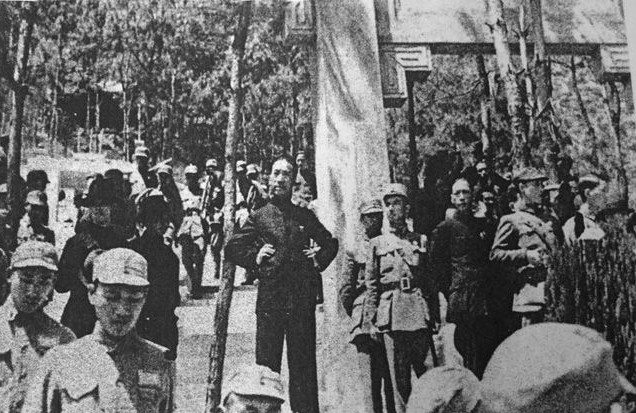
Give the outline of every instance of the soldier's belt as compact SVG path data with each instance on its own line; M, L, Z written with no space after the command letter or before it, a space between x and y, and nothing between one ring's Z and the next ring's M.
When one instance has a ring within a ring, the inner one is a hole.
M381 284L383 291L396 290L396 289L400 290L404 292L409 292L413 290L412 283L411 279L408 277L404 277L399 280L401 281L392 282Z

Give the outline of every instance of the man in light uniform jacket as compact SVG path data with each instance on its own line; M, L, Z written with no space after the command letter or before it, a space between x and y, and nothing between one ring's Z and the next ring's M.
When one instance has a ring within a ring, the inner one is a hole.
M383 341L372 338L368 325L364 323L363 314L363 305L367 296L364 277L366 260L370 245L369 240L381 234L383 219L383 210L381 201L377 199L363 203L360 209L360 218L366 236L360 243L355 250L347 252L347 264L345 268L344 282L339 292L340 300L343 307L352 320L353 324L351 331L351 343L355 345L358 354L359 374L361 386L364 392L363 402L365 407L365 411L379 413L384 412L383 405L382 391L383 385L387 409L388 413L395 413L393 390Z
M57 256L54 246L41 241L27 241L17 248L12 258L10 270L10 294L7 300L0 308L0 412L20 413L30 381L37 370L41 359L52 347L75 340L75 336L70 330L48 316L43 310L53 290L57 269Z
M545 222L538 217L538 208L541 204L543 184L548 178L544 174L533 168L524 168L513 178L518 190L514 204L514 212L501 218L490 253L490 258L493 263L500 265L509 285L500 287L506 290L509 295L514 295L512 302L512 311L509 328L511 332L521 327L543 321L545 302L545 282L550 254L555 250L556 240L551 222Z
M406 222L409 206L406 188L403 184L390 184L383 196L391 232L374 238L370 242L370 252L367 257L365 278L368 296L364 304L364 325L375 335L381 333L385 344L394 392L396 412L405 412L407 402L411 392L411 375L413 370L419 378L426 370L425 361L431 340L428 336L433 323L439 323L439 307L437 289L432 281L426 278L424 260L425 236L409 231Z
M49 352L42 361L39 371L33 378L23 412L36 413L81 412L85 413L124 412L173 412L174 364L165 358L167 349L139 337L134 328L144 305L148 291L147 261L140 255L129 249L117 248L105 252L95 258L93 270L94 283L90 287L90 301L95 307L97 322L93 333L65 346L60 346Z

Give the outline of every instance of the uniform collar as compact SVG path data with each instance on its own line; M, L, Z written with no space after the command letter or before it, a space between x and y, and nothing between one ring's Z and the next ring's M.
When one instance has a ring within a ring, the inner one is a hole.
M91 336L94 341L98 344L104 347L109 355L121 354L125 352L131 345L139 340L139 337L134 329L125 336L119 340L115 343L110 343L106 341L103 337L102 327L99 321L97 321L93 332Z

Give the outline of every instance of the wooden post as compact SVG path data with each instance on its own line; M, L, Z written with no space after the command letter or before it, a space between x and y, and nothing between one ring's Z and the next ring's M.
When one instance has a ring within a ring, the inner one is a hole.
M225 195L224 216L224 230L226 242L232 235L235 222L235 191L236 187L235 164L241 118L240 114L243 103L244 93L241 85L245 45L252 14L252 1L243 1L238 5L237 15L238 19L234 32L234 36L231 48L231 95L228 112L228 124L225 153L225 174L224 191ZM235 265L224 260L222 278L216 305L214 323L214 333L209 353L209 370L207 380L205 413L213 413L222 402L220 398L223 374L229 316L235 277Z

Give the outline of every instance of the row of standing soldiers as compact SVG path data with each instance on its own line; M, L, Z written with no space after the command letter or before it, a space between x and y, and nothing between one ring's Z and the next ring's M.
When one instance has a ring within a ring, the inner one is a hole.
M453 183L450 195L452 206L445 219L432 230L430 237L412 232L407 225L410 205L405 186L398 184L390 184L381 199L363 203L359 216L368 239L347 254L349 263L340 292L341 303L352 319L351 341L356 347L359 357L361 382L366 390L366 411L383 412L382 387L387 411L404 412L411 392L411 376L413 371L419 377L426 371L425 362L429 348L437 364L432 334L436 333L443 321L454 324L454 344L463 359L464 365L480 378L495 348L509 335L523 326L542 321L545 307L544 287L550 255L558 244L552 222L540 218L539 208L547 176L534 169L527 167L514 176L512 190L515 195L511 213L494 222L475 215L473 199L474 187L463 177ZM447 303L444 321L440 306L439 293L443 294ZM389 230L382 231L384 212Z

